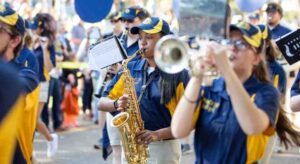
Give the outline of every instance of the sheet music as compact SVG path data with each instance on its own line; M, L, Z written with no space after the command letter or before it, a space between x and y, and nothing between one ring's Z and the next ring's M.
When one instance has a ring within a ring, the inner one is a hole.
M115 37L113 37L109 39L92 46L91 47L89 51L89 65L90 69L94 70L98 70L98 71L103 68L119 62L123 60L125 52L123 50L120 46L118 39Z

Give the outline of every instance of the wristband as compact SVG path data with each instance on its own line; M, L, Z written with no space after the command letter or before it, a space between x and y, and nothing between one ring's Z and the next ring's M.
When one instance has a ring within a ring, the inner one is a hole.
M115 100L113 104L115 109L119 108L118 107L118 102L117 104L118 99L116 100Z

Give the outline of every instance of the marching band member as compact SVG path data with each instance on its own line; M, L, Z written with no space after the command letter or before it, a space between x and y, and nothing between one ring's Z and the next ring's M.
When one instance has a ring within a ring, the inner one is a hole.
M54 19L51 15L44 13L40 13L35 16L34 21L30 26L30 27L37 36L33 44L33 50L35 55L38 60L39 66L39 72L40 88L41 86L39 100L38 111L36 119L37 119L36 127L40 133L44 135L47 140L47 156L51 157L56 153L58 141L58 136L55 134L50 134L50 133L46 126L42 121L40 117L43 108L48 98L48 93L50 76L49 73L54 66L55 68L55 51L54 44L56 29L56 23Z
M270 84L263 56L263 46L262 35L259 28L248 23L241 22L240 24L230 26L230 40L228 46L230 53L225 48L213 42L209 47L208 57L202 61L197 61L192 69L193 75L176 109L172 122L172 133L177 138L182 138L186 136L195 128L195 140L194 144L197 164L204 163L255 163L262 158L268 139L275 131L275 126L280 139L285 143L290 143L290 139L284 138L290 129L290 125L284 123L280 112L277 126L276 122L280 108L279 103L279 92ZM203 75L205 68L210 67L215 65L223 76L213 81L211 86L201 86ZM299 137L294 132L291 140L299 142Z
M292 86L291 91L291 97L290 104L291 110L295 112L299 112L300 110L300 95L299 97L300 93L300 71L298 71L298 73Z
M3 150L5 156L4 160L0 159L1 163L30 163L31 159L33 132L29 130L34 129L35 125L32 120L31 116L35 114L34 105L34 96L32 97L36 92L39 81L35 68L36 64L37 64L33 55L22 52L23 40L25 32L25 22L17 13L8 6L4 6L0 5L1 47L1 60L15 67L18 71L18 80L13 79L14 76L8 76L2 72L3 78L1 77L3 85L0 86L7 89L7 98L1 98L1 115L1 124L0 128L1 134L5 134L5 139L0 135L1 141L6 144L1 147L1 153ZM5 161L12 157L10 153L15 152L13 161ZM7 73L14 73L10 69L3 66L2 68L7 70ZM21 86L22 96L17 96L21 92L16 92ZM14 85L7 85L7 81L13 84ZM9 107L8 104L12 103L15 105ZM22 58L24 63L17 60ZM12 108L8 114L8 109ZM2 114L6 114L5 118Z
M281 94L281 97L284 101L286 89L286 85L287 81L285 72L282 66L276 61L276 57L278 54L278 52L274 46L274 44L272 38L272 33L271 29L267 26L263 25L258 25L262 33L263 38L265 43L266 53L265 51L267 66L268 67L270 74L270 79L272 80L273 84L273 86L279 90Z
M147 19L141 24L132 28L131 31L132 34L138 34L139 38L139 44L140 48L145 50L143 59L133 61L129 62L128 67L132 76L135 80L135 85L136 93L139 98L139 105L142 118L146 129L137 134L139 144L149 144L150 156L149 163L179 163L180 155L180 145L179 141L173 138L170 127L171 119L178 101L189 78L186 70L176 75L169 75L173 77L172 81L165 82L164 77L167 76L157 68L154 59L154 48L157 42L161 37L170 33L169 25L161 19L156 17L152 17ZM118 109L126 109L130 99L130 95L123 95L124 85L123 76L120 71L113 79L107 88L100 100L99 107L100 110L112 112Z
M130 56L136 53L139 49L138 41L138 37L136 34L132 34L130 31L131 28L140 24L145 18L149 17L149 13L144 9L140 7L136 6L132 6L125 10L122 14L116 13L110 17L112 22L114 26L114 35L117 35L123 47L126 51L127 55ZM105 124L103 131L103 145L104 149L103 150L103 154L108 154L106 151L106 147L108 147L108 139L110 144L112 146L113 154L113 163L119 159L121 160L121 154L120 137L119 137L117 129L112 127L108 126ZM111 66L110 66L108 70L108 72L112 75L116 74L122 66L119 64L115 64ZM119 28L123 23L124 29L125 27L124 31L119 34ZM107 118L107 122L111 122L109 121L113 118L112 117L109 113L106 118ZM133 60L141 58L137 57ZM122 22L122 24L120 24L120 19ZM115 162L118 163L120 162Z
M132 55L139 50L138 37L136 34L132 34L131 32L131 28L140 24L147 18L149 17L149 13L144 9L140 7L136 6L132 6L125 10L122 14L121 19L124 25L125 30L122 33L119 37L120 40L123 45L123 46L127 53L127 55L131 56Z

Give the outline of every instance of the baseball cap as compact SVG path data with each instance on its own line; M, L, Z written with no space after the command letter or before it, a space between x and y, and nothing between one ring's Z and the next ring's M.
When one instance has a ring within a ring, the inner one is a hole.
M170 28L167 22L157 17L152 17L144 20L140 25L132 27L131 29L131 33L134 34L138 34L139 32L139 30L141 30L149 34L153 34L157 33L162 32L165 34L170 34Z
M241 32L243 36L243 38L247 43L256 48L258 48L262 46L263 44L263 39L262 34L259 28L259 27L256 26L246 22L241 22L239 23L234 25L230 25L230 31L232 31L237 30Z
M283 11L282 7L278 4L273 2L269 2L271 3L268 3L266 10L266 12L272 12L277 11L281 14L279 15L283 15Z
M148 12L147 14L142 8L135 6L137 7L130 7L123 12L121 18L122 19L128 20L132 20L137 17L139 17L143 19L147 17L148 16Z
M24 21L21 16L20 16L12 9L7 5L0 5L0 22L2 22L10 26L12 26L16 28L16 30L21 34L19 35L24 35L25 31L25 25Z

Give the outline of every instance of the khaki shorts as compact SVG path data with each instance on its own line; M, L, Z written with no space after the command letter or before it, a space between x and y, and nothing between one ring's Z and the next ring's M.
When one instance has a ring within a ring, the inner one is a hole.
M180 164L181 154L181 149L179 140L173 139L175 140L168 140L153 142L149 144L149 148L150 156L148 160L148 164ZM122 164L127 164L127 162L124 155L123 148L122 150Z
M46 103L48 99L49 86L49 82L41 82L40 84L41 88L40 91L39 102L41 102Z

